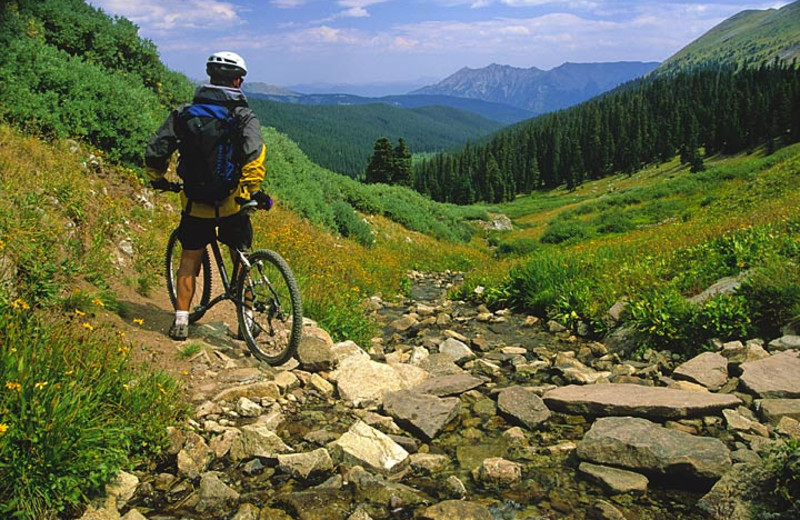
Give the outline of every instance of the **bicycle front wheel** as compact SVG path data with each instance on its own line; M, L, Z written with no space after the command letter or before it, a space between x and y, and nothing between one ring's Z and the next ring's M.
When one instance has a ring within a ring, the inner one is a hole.
M165 257L165 274L167 290L173 308L177 308L177 275L180 264L182 247L178 237L178 229L174 229L168 240ZM200 305L189 312L189 322L194 323L205 314L205 310L199 310L209 303L212 286L212 277L210 257L207 248L203 254L199 271L196 277L194 302L199 300Z
M242 267L237 286L237 310L240 334L255 357L272 365L279 365L285 363L296 353L302 330L302 307L299 289L294 276L287 262L276 252L269 250L256 250L248 255L249 268Z

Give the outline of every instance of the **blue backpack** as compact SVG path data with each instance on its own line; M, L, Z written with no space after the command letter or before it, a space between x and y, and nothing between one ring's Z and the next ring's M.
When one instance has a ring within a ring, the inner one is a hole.
M222 105L206 104L192 104L179 112L176 123L176 133L179 139L178 148L180 155L177 171L178 175L183 181L184 192L189 200L211 205L217 206L237 189L241 175L241 169L236 156L237 144L236 119L233 111Z

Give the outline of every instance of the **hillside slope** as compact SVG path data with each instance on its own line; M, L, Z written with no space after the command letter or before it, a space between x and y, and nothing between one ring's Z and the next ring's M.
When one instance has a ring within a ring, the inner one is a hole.
M278 90L270 91L269 87L258 87L252 90L246 85L245 91L249 97L261 98L284 103L295 103L305 105L366 105L382 103L396 107L409 109L430 106L441 106L470 112L490 120L509 124L533 117L533 113L527 110L509 105L462 97L438 95L393 95L381 97L365 97L347 94L324 93L320 94L301 94L293 92Z
M654 75L660 76L682 70L711 66L727 66L736 68L758 66L765 62L773 62L776 58L787 63L800 57L800 1L796 1L779 9L755 10L742 11L719 24L685 47L664 62L655 70Z
M251 98L251 106L264 126L270 126L287 135L315 162L329 169L353 177L363 174L377 138L386 137L396 143L398 138L403 137L412 153L429 152L452 149L461 145L466 141L477 139L501 128L502 124L464 111L443 107L423 107L406 110L383 104L352 106L316 106L289 104Z

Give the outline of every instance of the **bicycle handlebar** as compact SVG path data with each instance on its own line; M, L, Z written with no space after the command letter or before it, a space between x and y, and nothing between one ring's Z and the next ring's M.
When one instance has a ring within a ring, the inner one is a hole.
M251 212L260 209L270 209L268 208L262 208L257 201L240 197L236 197L235 202L240 205L240 211ZM177 182L169 182L162 187L154 187L157 191L166 192L171 192L180 193L182 190L182 184Z

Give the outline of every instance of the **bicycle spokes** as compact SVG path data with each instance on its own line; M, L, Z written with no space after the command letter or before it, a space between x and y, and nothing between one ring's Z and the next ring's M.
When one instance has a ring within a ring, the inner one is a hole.
M296 351L302 319L299 296L295 280L287 264L277 253L265 250L253 252L249 257L250 266L243 271L239 284L239 293L241 300L240 330L250 349L259 358L274 364L282 363Z

